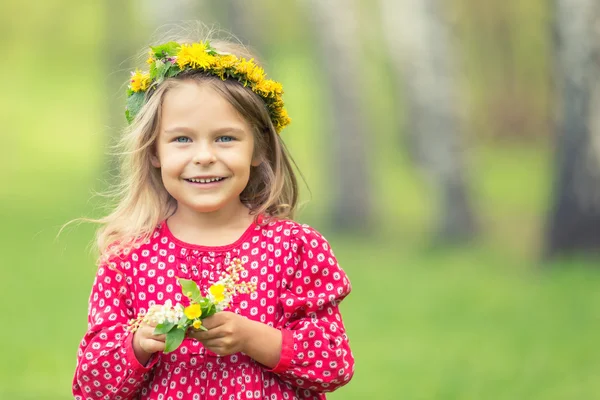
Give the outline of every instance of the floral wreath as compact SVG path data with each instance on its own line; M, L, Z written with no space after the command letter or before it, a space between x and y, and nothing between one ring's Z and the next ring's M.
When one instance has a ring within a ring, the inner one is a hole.
M283 89L280 83L266 78L264 70L259 66L255 64L254 59L247 60L228 53L220 52L213 48L208 41L189 44L181 44L173 41L150 48L148 62L150 67L148 72L143 72L138 69L131 73L131 77L127 92L127 102L125 114L128 122L132 123L146 101L146 94L166 79L176 76L185 70L199 70L219 77L223 80L228 79L234 79L250 89L264 100L271 119L275 128L278 133L291 122L282 99Z

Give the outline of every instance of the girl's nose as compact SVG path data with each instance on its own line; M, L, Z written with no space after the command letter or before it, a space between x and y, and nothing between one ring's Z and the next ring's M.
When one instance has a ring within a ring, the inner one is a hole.
M193 160L194 163L200 165L209 165L215 162L216 158L213 150L210 145L204 144L198 146L195 152Z

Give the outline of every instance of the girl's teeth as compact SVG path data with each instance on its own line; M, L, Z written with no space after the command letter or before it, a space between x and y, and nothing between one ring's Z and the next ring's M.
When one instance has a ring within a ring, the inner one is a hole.
M188 180L195 183L209 183L222 180L224 178L218 178L202 179L198 179L192 178Z

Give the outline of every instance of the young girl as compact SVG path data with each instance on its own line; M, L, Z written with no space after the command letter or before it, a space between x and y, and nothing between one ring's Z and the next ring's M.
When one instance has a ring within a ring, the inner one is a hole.
M227 42L170 42L151 48L148 73L135 70L129 86L126 116L131 123L122 141L124 147L123 180L118 204L113 213L102 219L98 239L101 256L89 303L88 330L80 344L72 391L76 399L325 399L324 392L332 391L347 383L353 375L354 362L338 306L351 290L350 282L338 264L326 240L316 230L292 221L297 199L297 185L288 154L278 133L290 122L283 105L281 84L269 79L242 48ZM255 291L236 295L228 308L201 321L207 331L190 329L180 347L165 354L165 335L154 335L155 324L143 323L134 333L126 329L129 321L148 311L152 305L186 303L178 278L193 279L204 293L234 259L246 268L241 277L257 286Z

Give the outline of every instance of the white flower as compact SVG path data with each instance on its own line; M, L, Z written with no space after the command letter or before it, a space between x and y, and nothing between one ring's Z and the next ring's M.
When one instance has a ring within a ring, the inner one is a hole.
M174 307L171 300L167 300L164 305L155 305L151 306L147 314L144 319L145 323L159 324L163 324L167 322L172 323L177 323L183 316L183 307L179 303Z

